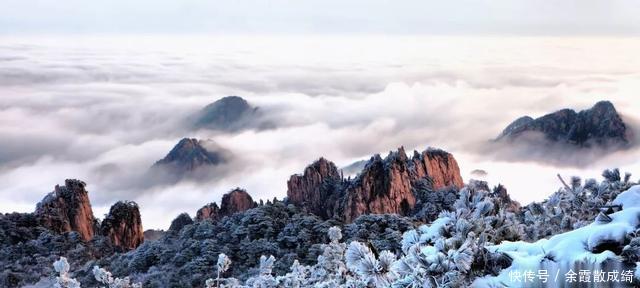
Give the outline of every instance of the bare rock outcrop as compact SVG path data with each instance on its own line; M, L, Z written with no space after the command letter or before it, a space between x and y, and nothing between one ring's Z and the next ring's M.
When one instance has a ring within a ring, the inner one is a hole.
M213 202L208 204L204 206L198 210L195 217L196 221L201 221L207 219L215 221L219 220L221 216L220 213L220 209L217 203Z
M321 158L307 167L302 175L293 175L287 183L288 189L287 197L292 203L306 208L308 212L315 214L323 218L329 218L333 216L336 197L340 194L338 190L342 180L342 178L335 165L324 158Z
M141 218L138 205L134 202L130 201L119 201L112 206L109 213L102 222L101 229L101 234L109 238L111 242L114 246L124 250L129 250L134 249L144 242L144 236Z
M416 152L412 160L415 165L417 174L415 178L420 178L429 177L432 182L433 189L439 189L450 186L454 186L460 189L464 185L463 180L460 174L460 170L458 164L453 155L445 151L438 149L428 149L420 154Z
M229 216L239 212L242 212L256 207L257 205L249 194L244 189L236 188L231 191L223 195L221 202L220 207L215 202L206 205L197 211L196 216L196 221L200 221L208 219L210 220L217 221L225 216Z
M322 158L306 168L302 175L293 175L288 182L287 200L300 207L325 219L336 218L350 223L359 216L365 214L391 214L408 215L413 209L416 203L414 188L418 180L427 179L433 190L440 189L451 186L461 188L463 184L458 165L452 155L444 151L435 149L429 149L421 153L415 152L412 158L408 158L403 148L399 148L398 151L392 152L384 159L378 155L373 156L354 179L344 179L333 163Z
M93 214L91 205L89 200L88 193L85 188L86 184L79 180L67 179L64 186L56 185L54 191L48 194L36 207L35 215L41 225L55 232L60 233L75 231L80 235L83 240L88 241L92 239L95 233L97 225Z
M353 183L349 183L343 203L338 203L344 206L343 213L341 218L347 222L351 222L360 215L367 214L395 214L406 215L412 210L415 205L416 199L412 191L412 181L414 177L407 155L404 153L404 149L400 148L397 152L390 153L386 159L377 156L372 159Z

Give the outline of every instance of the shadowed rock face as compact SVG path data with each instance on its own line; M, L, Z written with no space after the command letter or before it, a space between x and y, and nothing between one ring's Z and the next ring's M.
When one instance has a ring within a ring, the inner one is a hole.
M114 246L124 250L129 250L134 249L144 242L144 237L140 213L138 205L134 202L128 201L119 201L112 206L109 213L103 221L101 227L101 234L109 238L111 242Z
M340 196L340 187L342 178L335 165L324 158L320 159L307 167L302 175L293 175L287 183L288 189L287 198L294 204L305 207L307 211L326 219L332 217L334 213L335 203L338 199L336 197Z
M206 142L191 138L184 138L162 159L158 161L154 164L154 167L161 168L166 168L176 173L184 173L192 171L205 166L214 166L226 162L227 158L225 151L209 151L205 146Z
M196 128L204 128L218 130L235 130L243 128L249 125L253 117L256 116L258 108L252 106L243 98L236 96L227 96L216 101L208 105L200 111L196 119L195 124Z
M359 216L365 214L386 214L391 213L395 214L406 215L412 210L415 205L416 199L412 191L412 179L417 175L412 175L412 169L410 169L409 160L402 147L398 152L390 153L388 157L384 160L378 156L374 157L365 167L359 176L347 187L344 202L344 209L342 217L345 221L350 222Z
M250 195L244 190L237 188L228 193L224 194L222 198L220 209L220 213L224 215L231 215L235 213L245 211L252 208L256 207L256 203L255 203Z
M207 219L209 219L215 221L219 220L221 216L220 214L220 210L217 203L213 202L206 205L199 209L196 214L196 221L201 221Z
M236 213L245 211L256 207L257 205L249 194L244 189L237 188L223 195L220 207L215 203L211 203L206 205L197 211L196 217L196 221L200 221L208 219L215 221L217 221L226 216L232 215Z
M378 154L371 158L358 176L354 179L343 179L333 164L322 158L306 168L303 175L293 175L288 182L288 200L292 203L323 218L336 218L349 222L364 214L383 214L388 213L406 215L412 211L417 201L413 191L415 183L422 179L428 179L432 189L436 190L449 186L462 187L463 183L457 163L451 154L440 150L430 149L421 153L415 152L413 158L409 159L402 147L396 152L392 152L383 160Z
M620 145L625 145L629 143L630 137L630 131L619 115L611 102L607 101L602 101L595 104L592 108L578 112L570 109L565 109L534 119L528 116L522 117L507 126L498 138L498 140L506 139L511 140L517 139L529 132L543 133L545 139L552 142L561 142L583 147L589 147L594 145L605 146L613 144Z
M96 225L96 221L93 214L87 191L85 189L86 184L78 180L69 179L65 181L65 186L60 186L56 185L54 191L48 194L41 202L37 204L35 215L41 225L55 232L60 233L74 231L78 232L83 240L88 241L92 239L95 233Z

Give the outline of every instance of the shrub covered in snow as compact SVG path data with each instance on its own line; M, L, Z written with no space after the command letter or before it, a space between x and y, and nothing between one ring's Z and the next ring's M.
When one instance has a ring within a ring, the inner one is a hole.
M59 273L59 276L56 277L56 281L54 285L55 288L80 288L80 283L75 279L70 277L69 273L70 267L69 263L65 257L61 257L60 259L53 263L55 271Z

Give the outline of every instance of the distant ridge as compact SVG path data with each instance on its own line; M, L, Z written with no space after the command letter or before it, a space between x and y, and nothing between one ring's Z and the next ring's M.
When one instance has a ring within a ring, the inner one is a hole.
M579 147L589 147L598 146L602 147L619 146L624 146L630 144L630 129L623 121L612 103L608 101L599 101L591 108L577 112L571 109L563 109L543 116L535 119L531 117L527 116L520 117L506 127L496 140L501 141L505 140L510 141L518 140L528 138L523 136L533 133L541 133L547 141L554 143L565 143Z

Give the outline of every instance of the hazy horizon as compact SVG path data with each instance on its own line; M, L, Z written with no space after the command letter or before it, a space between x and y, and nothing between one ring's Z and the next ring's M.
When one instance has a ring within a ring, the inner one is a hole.
M117 35L128 34L145 34L286 35L353 35L374 34L397 35L417 34L426 35L540 35L544 36L559 35L638 36L640 21L636 18L637 2L632 0L566 0L547 3L533 0L515 1L502 0L458 1L454 2L409 0L400 2L385 0L362 0L350 1L328 0L288 1L284 0L262 1L258 0L220 1L185 0L181 1L161 0L149 1L102 0L92 1L71 0L63 2L48 0L1 0L2 8L0 12L0 34L9 35L38 34L84 34L88 35L107 34Z

